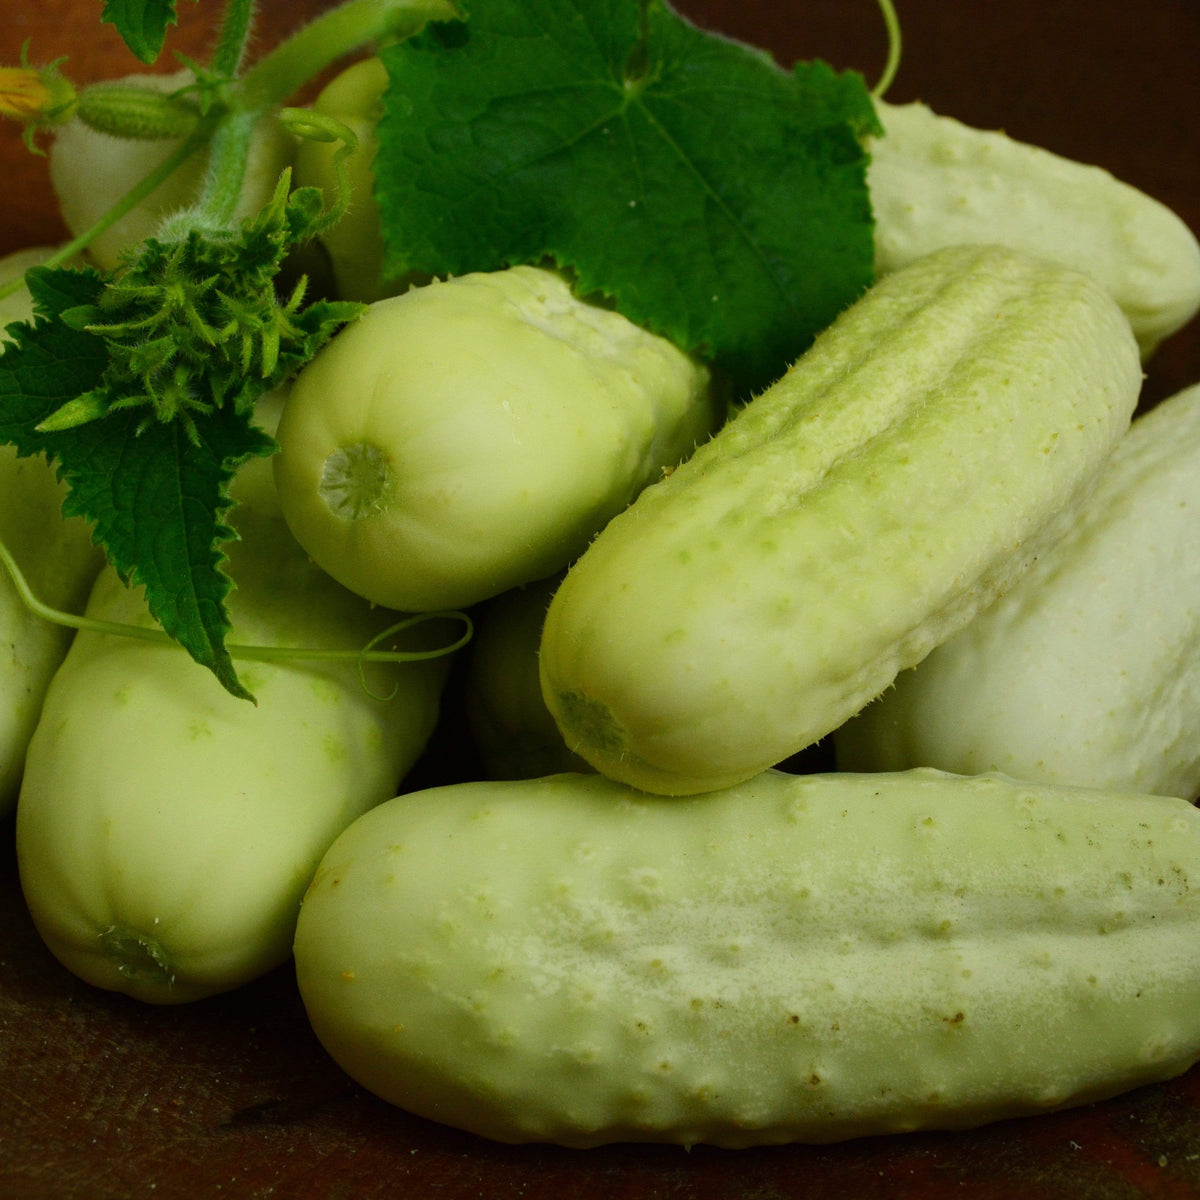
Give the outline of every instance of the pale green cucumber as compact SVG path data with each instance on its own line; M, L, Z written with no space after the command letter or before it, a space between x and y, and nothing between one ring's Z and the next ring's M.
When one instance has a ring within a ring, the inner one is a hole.
M1118 307L1092 279L1002 248L952 247L885 277L818 339L811 351L667 478L648 489L601 533L568 572L548 611L539 652L544 695L569 747L605 773L644 790L680 794L727 786L772 765L834 730L1013 582L1041 550L1071 526L1092 479L1128 425L1142 378L1136 344Z
M885 136L872 142L868 180L876 224L876 266L881 275L945 245L992 241L1045 256L1094 276L1110 293L1128 317L1145 357L1200 310L1200 246L1194 233L1170 208L1098 167L1080 163L992 131L978 130L917 103L897 105L876 101Z
M279 428L275 473L286 518L297 539L320 565L351 590L379 604L405 611L465 607L562 570L613 515L711 433L726 411L704 365L609 309L578 300L560 274L531 266L441 280L377 302L327 344L294 380Z
M791 776L771 770L731 790L681 799L648 797L596 775L562 775L535 781L463 784L399 797L356 821L327 852L302 905L294 951L300 990L315 1032L337 1062L364 1086L404 1109L502 1141L552 1141L579 1147L630 1139L740 1146L965 1126L1082 1103L1180 1073L1200 1055L1200 813L1179 799L1032 786L999 777L963 778L926 770L904 774Z
M278 661L238 664L257 704L233 698L177 647L83 631L53 679L30 749L17 809L16 840L22 888L37 929L54 955L84 981L155 1003L180 1003L237 987L287 959L302 893L323 852L340 831L367 808L392 796L433 730L446 668L443 660L389 665L364 663L365 682L353 662ZM239 585L230 598L232 642L358 650L396 618L347 593L311 564L269 505L250 503L264 482L258 465L240 477L230 569ZM126 588L107 567L93 589L88 616L149 624L141 593Z
M854 770L884 770L926 765L964 773L997 770L1025 779L1192 797L1200 790L1200 390L1197 384L1140 416L1119 444L1071 532L1044 553L1021 580L956 636L936 650L834 736L839 764Z

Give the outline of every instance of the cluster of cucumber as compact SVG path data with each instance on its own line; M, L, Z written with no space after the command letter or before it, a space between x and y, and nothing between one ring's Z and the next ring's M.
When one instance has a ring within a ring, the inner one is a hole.
M1200 661L1191 514L1200 393L1195 387L1134 422L1144 357L1200 307L1200 248L1174 215L1106 174L911 107L879 106L887 132L872 157L879 279L780 380L729 418L705 368L609 312L578 304L558 276L532 267L429 285L384 298L303 370L284 406L276 471L257 463L240 477L234 635L268 644L361 647L402 609L483 602L472 713L498 776L391 798L435 727L446 662L406 663L396 686L344 664L260 663L250 667L258 708L233 699L171 649L84 631L39 648L4 748L24 886L35 922L55 954L87 980L156 1002L177 1002L236 986L294 953L300 989L317 1034L349 1073L399 1106L502 1140L711 1142L731 1146L971 1124L1081 1102L1184 1071L1199 1055L1200 816L1189 802L1200 784ZM369 448L406 368L420 385L408 411L475 362L511 384L490 425L437 405L399 427L398 441L420 448L438 420L471 448L465 469L426 454L404 474ZM137 600L76 536L38 586L95 619L144 621ZM338 279L353 280L378 236L368 204L328 247ZM843 770L799 777L776 764L831 736ZM56 481L24 464L7 491L41 507ZM370 63L317 102L332 106L379 85ZM529 379L587 398L576 408L533 403ZM488 473L489 448L521 447L520 472ZM30 645L21 604L0 594L14 645ZM511 600L519 652L490 636ZM52 535L22 521L27 564ZM414 522L405 489L419 485L430 518ZM410 537L402 553L378 538L388 522ZM349 377L360 411L337 399ZM524 585L535 617L516 613Z

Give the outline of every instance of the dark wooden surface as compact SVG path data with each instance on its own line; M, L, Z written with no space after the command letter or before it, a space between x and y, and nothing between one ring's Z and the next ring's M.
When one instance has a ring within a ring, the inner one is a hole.
M843 1198L1086 1200L1200 1196L1200 1070L1100 1105L968 1132L737 1152L661 1147L614 1147L586 1152L498 1146L397 1112L355 1087L325 1056L309 1031L288 967L234 993L182 1008L156 1009L93 989L69 976L45 951L29 921L16 883L11 820L0 823L0 1200L247 1197L486 1197L491 1200L769 1200ZM939 110L1105 167L1173 207L1200 231L1200 7L1195 0L899 0L906 54L890 99L922 98ZM677 7L698 22L771 48L783 62L813 55L877 78L886 44L873 0L688 0ZM130 70L112 31L98 27L99 0L7 0L0 28L0 62L15 63L22 40L30 36L35 61L70 54L69 71L81 80ZM42 161L25 154L14 127L0 126L0 252L61 237ZM1164 345L1148 369L1148 402L1200 379L1200 331L1193 325ZM179 2L181 24L169 44L192 54L205 53L213 3ZM260 46L273 42L282 27L324 8L321 0L276 0L265 5ZM419 780L451 777L457 768L452 735L440 741Z

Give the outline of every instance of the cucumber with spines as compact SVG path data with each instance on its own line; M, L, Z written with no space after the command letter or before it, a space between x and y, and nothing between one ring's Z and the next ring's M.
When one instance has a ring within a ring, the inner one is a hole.
M569 747L602 772L644 790L682 795L731 785L785 759L835 729L1014 582L1042 550L1069 529L1095 476L1128 426L1141 386L1140 356L1127 320L1101 286L1081 273L1002 247L960 246L938 251L884 278L834 323L784 376L607 526L568 571L549 607L539 651L543 693Z

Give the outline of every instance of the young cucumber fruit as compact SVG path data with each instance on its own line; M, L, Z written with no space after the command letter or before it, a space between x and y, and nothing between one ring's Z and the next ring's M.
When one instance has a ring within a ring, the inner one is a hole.
M284 513L297 539L320 565L352 591L384 606L409 612L467 606L562 569L606 522L663 471L687 455L723 416L706 367L610 310L576 300L560 275L530 266L431 283L374 303L364 317L342 330L300 373L291 389L279 429L275 471Z
M1180 799L1031 786L1000 777L963 778L927 771L888 775L787 775L771 770L730 790L681 799L644 796L600 776L566 774L534 781L461 784L398 797L358 819L328 850L302 904L294 950L299 987L317 1036L348 1073L383 1098L415 1113L503 1141L551 1141L580 1147L631 1139L738 1146L966 1126L1088 1101L1182 1072L1200 1055L1200 891L1200 814Z
M567 573L549 608L539 653L544 696L570 747L602 772L647 791L680 794L728 786L775 764L834 730L1014 581L1041 550L1071 526L1090 482L1128 424L1140 387L1139 355L1125 317L1098 284L1079 273L997 247L950 247L888 275L835 322L781 380L751 402L688 460L611 522Z
M1169 208L1098 167L1082 164L995 132L976 129L919 104L892 105L876 101L885 136L872 142L868 180L876 221L876 267L882 275L937 248L956 243L995 242L1045 256L1094 276L1125 311L1145 357L1200 310L1200 245L1190 228Z
M896 685L835 734L838 763L852 770L888 770L925 764L963 773L996 770L1025 779L1193 797L1200 788L1200 384L1186 389L1138 418L1118 446L1074 527L1015 585L962 631L896 680Z
M354 662L254 662L241 665L257 705L233 698L176 648L82 630L52 682L29 752L17 809L16 838L22 889L40 935L64 965L89 983L156 1003L184 1002L236 987L287 959L302 893L324 850L340 831L367 808L392 796L433 730L445 671L443 661L364 665L365 685ZM231 544L233 642L359 650L394 618L361 602L318 571L289 537L279 514L252 503L253 490L241 476L235 521L242 539ZM112 620L148 622L140 593L125 587L107 567L93 591L87 615Z

